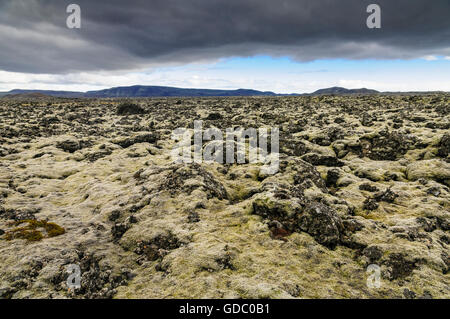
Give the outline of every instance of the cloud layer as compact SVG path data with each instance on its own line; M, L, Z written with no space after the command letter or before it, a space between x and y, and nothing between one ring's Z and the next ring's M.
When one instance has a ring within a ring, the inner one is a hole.
M450 2L446 0L289 0L134 0L130 1L116 0L101 1L83 0L64 1L56 0L0 0L0 70L30 73L65 73L102 70L129 70L155 66L202 62L233 56L250 56L260 54L275 56L288 56L295 60L306 61L331 58L362 59L409 59L427 56L450 56ZM82 11L82 28L78 30L66 28L66 6L73 2L79 4ZM366 25L366 9L369 3L378 3L382 9L382 29L368 29Z

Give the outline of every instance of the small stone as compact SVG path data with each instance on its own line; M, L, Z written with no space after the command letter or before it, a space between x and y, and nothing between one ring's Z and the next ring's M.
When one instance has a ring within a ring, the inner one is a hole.
M118 209L111 211L108 217L108 218L110 221L114 221L118 219L119 218L121 214L120 210L116 210Z
M327 172L326 185L328 187L333 186L335 187L338 180L340 176L340 174L339 170L335 169L332 169Z
M372 211L377 209L379 205L377 201L373 199L369 198L368 198L364 201L363 205L363 209L366 210Z
M433 298L432 294L428 291L424 291L424 294L419 298L422 299L433 299Z
M403 295L404 295L406 299L415 299L417 294L412 291L406 288L403 291Z
M24 187L22 186L20 186L16 188L17 192L22 193L20 194L25 194L27 191L28 190Z
M383 192L381 192L376 194L374 198L377 201L381 201L389 203L393 203L395 200L399 195L395 193L394 193L390 188Z
M63 150L65 152L73 153L81 148L80 142L74 139L66 139L68 140L61 141L57 143L56 147Z
M188 216L188 223L196 223L200 221L200 217L198 213L196 212L190 212Z
M441 193L440 188L438 187L432 187L427 190L427 194L432 195L436 197L438 197Z
M369 258L370 262L372 263L378 260L382 257L383 253L380 248L379 248L375 246L369 246L363 250L363 255Z
M360 190L371 192L375 192L379 190L376 186L373 186L368 183L364 183L363 185L362 183L359 187Z

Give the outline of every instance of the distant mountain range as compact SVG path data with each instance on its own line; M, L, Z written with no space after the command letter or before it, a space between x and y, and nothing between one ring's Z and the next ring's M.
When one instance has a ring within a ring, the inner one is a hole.
M6 92L0 92L0 96L13 98L18 96L27 97L37 97L41 95L66 98L97 98L156 97L219 97L242 96L306 96L329 95L368 94L374 94L383 93L378 91L364 88L358 89L348 89L340 87L333 87L318 90L312 93L300 94L279 94L268 91L262 91L247 89L228 90L208 89L197 89L181 88L158 86L137 86L119 87L95 91L82 92L66 91L36 90L25 90L17 89ZM382 92L385 93L396 93L394 92Z
M275 96L278 94L271 92L265 92L247 89L227 90L203 89L192 89L158 86L131 86L127 87L118 87L96 91L80 92L60 91L38 90L23 90L17 89L1 93L0 94L4 96L22 94L38 93L55 97L76 98L84 97L91 98L107 98L130 97L210 97L245 96Z
M53 97L73 98L77 98L84 97L85 93L81 92L62 91L40 90L27 90L15 89L8 92L0 92L0 97L8 97L12 98L21 97L27 97L27 96L31 98L44 97L52 96Z

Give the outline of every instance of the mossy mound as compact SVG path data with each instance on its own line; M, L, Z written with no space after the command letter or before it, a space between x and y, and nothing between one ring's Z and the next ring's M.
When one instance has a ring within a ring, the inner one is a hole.
M16 227L11 230L6 232L5 239L9 241L15 239L24 239L30 242L34 242L42 240L45 237L39 229L44 229L47 234L47 238L55 237L61 235L65 233L65 229L57 224L43 220L20 220L12 223L13 226L18 226L23 224L27 225L20 227Z

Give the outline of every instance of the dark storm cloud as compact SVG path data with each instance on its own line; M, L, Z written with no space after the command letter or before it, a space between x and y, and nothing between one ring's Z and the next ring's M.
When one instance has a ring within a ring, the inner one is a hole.
M133 1L113 0L104 1L80 0L65 1L57 0L0 0L0 69L10 71L50 73L62 73L76 71L130 69L167 63L183 63L208 60L233 56L249 56L257 54L266 54L274 56L289 56L296 60L307 61L326 58L342 58L407 59L430 55L450 55L450 0L444 0L269 0L137 0ZM66 28L66 6L71 3L80 4L82 11L82 28L78 30ZM366 8L369 3L378 3L382 9L382 29L368 29L366 25Z

